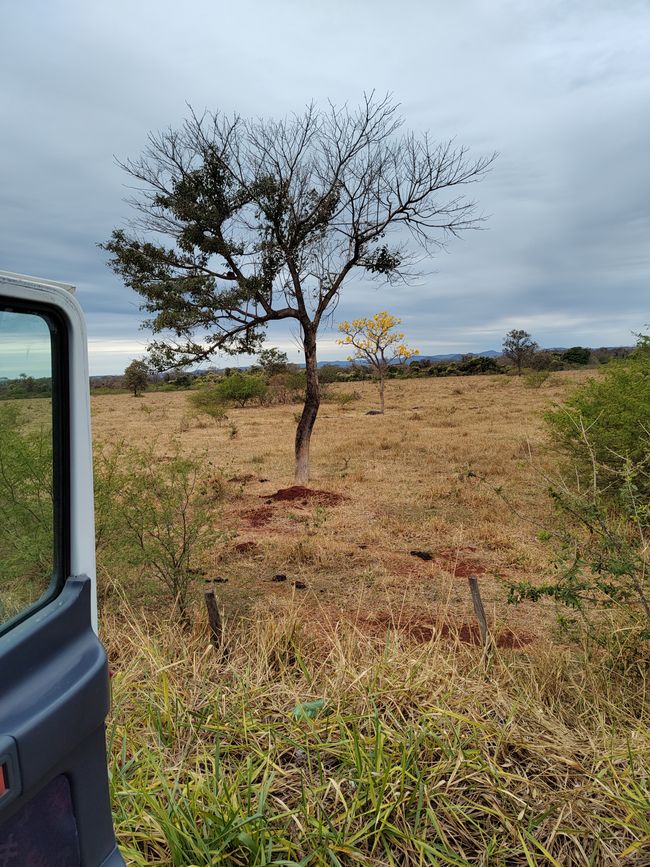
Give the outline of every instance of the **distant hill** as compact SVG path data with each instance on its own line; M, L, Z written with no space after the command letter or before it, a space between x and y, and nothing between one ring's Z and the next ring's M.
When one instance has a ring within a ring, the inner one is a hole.
M503 353L493 350L486 350L486 351L467 353L457 353L433 355L416 355L408 361L430 361L434 362L441 361L460 361L465 355L495 358L500 357ZM330 366L349 367L361 362L352 362L345 360L334 360L330 361L318 361L318 367ZM305 367L302 363L299 367Z

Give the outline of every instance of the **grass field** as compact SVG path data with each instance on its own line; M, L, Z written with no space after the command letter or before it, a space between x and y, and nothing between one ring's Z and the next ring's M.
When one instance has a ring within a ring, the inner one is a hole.
M542 415L584 373L560 373L535 390L512 377L409 380L388 383L386 416L366 416L378 399L373 384L338 385L333 391L359 391L358 402L323 404L313 439L310 491L291 491L295 406L233 409L222 426L192 414L185 392L93 397L95 443L152 441L162 458L176 439L187 454L207 454L216 486L224 489L219 541L206 557L195 587L195 624L189 632L169 623L169 607L132 587L128 604L105 588L103 629L114 674L114 708L109 727L113 797L118 838L131 864L352 865L582 865L649 864L648 735L644 681L601 670L598 659L559 640L551 606L507 606L500 578L540 580L551 570L552 551L540 531L552 518L541 470L554 462L547 450ZM207 640L201 601L204 580L215 587L226 616L226 648L215 652ZM477 644L467 579L477 574L497 647L488 657ZM293 709L310 700L307 712Z
M540 623L539 609L503 607L504 593L494 578L536 578L548 571L549 546L536 538L549 510L544 482L534 465L545 462L542 412L583 374L557 374L540 389L526 388L522 380L508 377L474 377L399 381L388 384L386 416L366 416L366 410L376 405L376 389L370 382L334 387L335 392L358 391L362 399L343 407L331 402L323 404L313 439L311 489L324 492L285 500L272 498L292 484L292 446L297 406L231 409L228 414L238 431L192 414L186 393L153 393L137 399L127 395L93 397L93 422L96 443L124 439L139 446L149 439L163 454L175 438L187 454L204 454L213 462L214 475L225 482L226 495L220 527L226 535L205 564L206 578L227 578L218 589L228 614L271 600L281 603L298 594L310 617L390 618L405 623L424 618L429 621L442 606L463 621L469 616L468 573L479 576L486 605L498 626L511 626L528 638L545 639L550 627ZM494 492L501 486L518 514ZM432 555L430 561L411 555L412 550ZM273 581L276 575L287 575L287 581ZM307 586L296 592L294 582Z

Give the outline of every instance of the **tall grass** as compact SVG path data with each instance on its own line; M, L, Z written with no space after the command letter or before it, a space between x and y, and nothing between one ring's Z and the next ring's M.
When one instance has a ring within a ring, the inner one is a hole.
M147 626L133 618L104 623L113 672L113 718L108 722L115 829L127 861L134 865L451 865L638 865L650 863L649 745L645 685L584 665L574 653L558 647L537 647L534 652L500 651L486 657L479 649L443 640L421 645L407 644L391 631L379 642L350 627L305 628L295 610L288 609L241 623L228 636L226 651L215 651L199 628L191 634L167 625ZM302 702L325 700L300 712Z

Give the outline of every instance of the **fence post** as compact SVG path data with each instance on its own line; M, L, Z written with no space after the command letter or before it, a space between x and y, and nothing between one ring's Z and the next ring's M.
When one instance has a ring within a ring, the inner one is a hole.
M216 650L221 646L223 635L223 629L222 622L215 593L213 589L207 589L204 593L206 607L211 636L211 641Z
M487 622L481 596L477 577L472 575L468 577L474 610L479 625L479 629L483 645L487 644L488 636L488 631Z

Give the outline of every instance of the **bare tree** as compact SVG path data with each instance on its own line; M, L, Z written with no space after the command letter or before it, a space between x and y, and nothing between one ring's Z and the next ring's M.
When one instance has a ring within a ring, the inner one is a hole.
M516 329L512 329L506 336L503 341L503 352L504 356L514 363L517 368L518 375L522 374L522 367L530 363L535 353L538 348L538 344L534 341L529 333L524 330Z
M131 202L137 211L130 234L117 228L103 247L112 254L110 265L144 300L142 307L152 316L145 324L157 335L150 347L151 358L160 369L205 360L218 351L254 353L259 350L268 322L294 319L299 325L306 366L306 395L295 438L295 482L308 481L310 439L321 401L317 369L317 334L325 316L333 312L346 279L356 270L391 282L412 273L414 248L439 248L447 237L478 225L474 202L465 199L460 190L486 174L495 156L469 159L466 148L447 142L433 144L427 135L400 132L402 124L396 103L369 95L356 110L331 106L321 111L311 104L302 114L281 120L250 120L218 114L190 115L181 128L150 135L144 155L121 165L139 184ZM383 240L389 232L398 237L392 247Z

